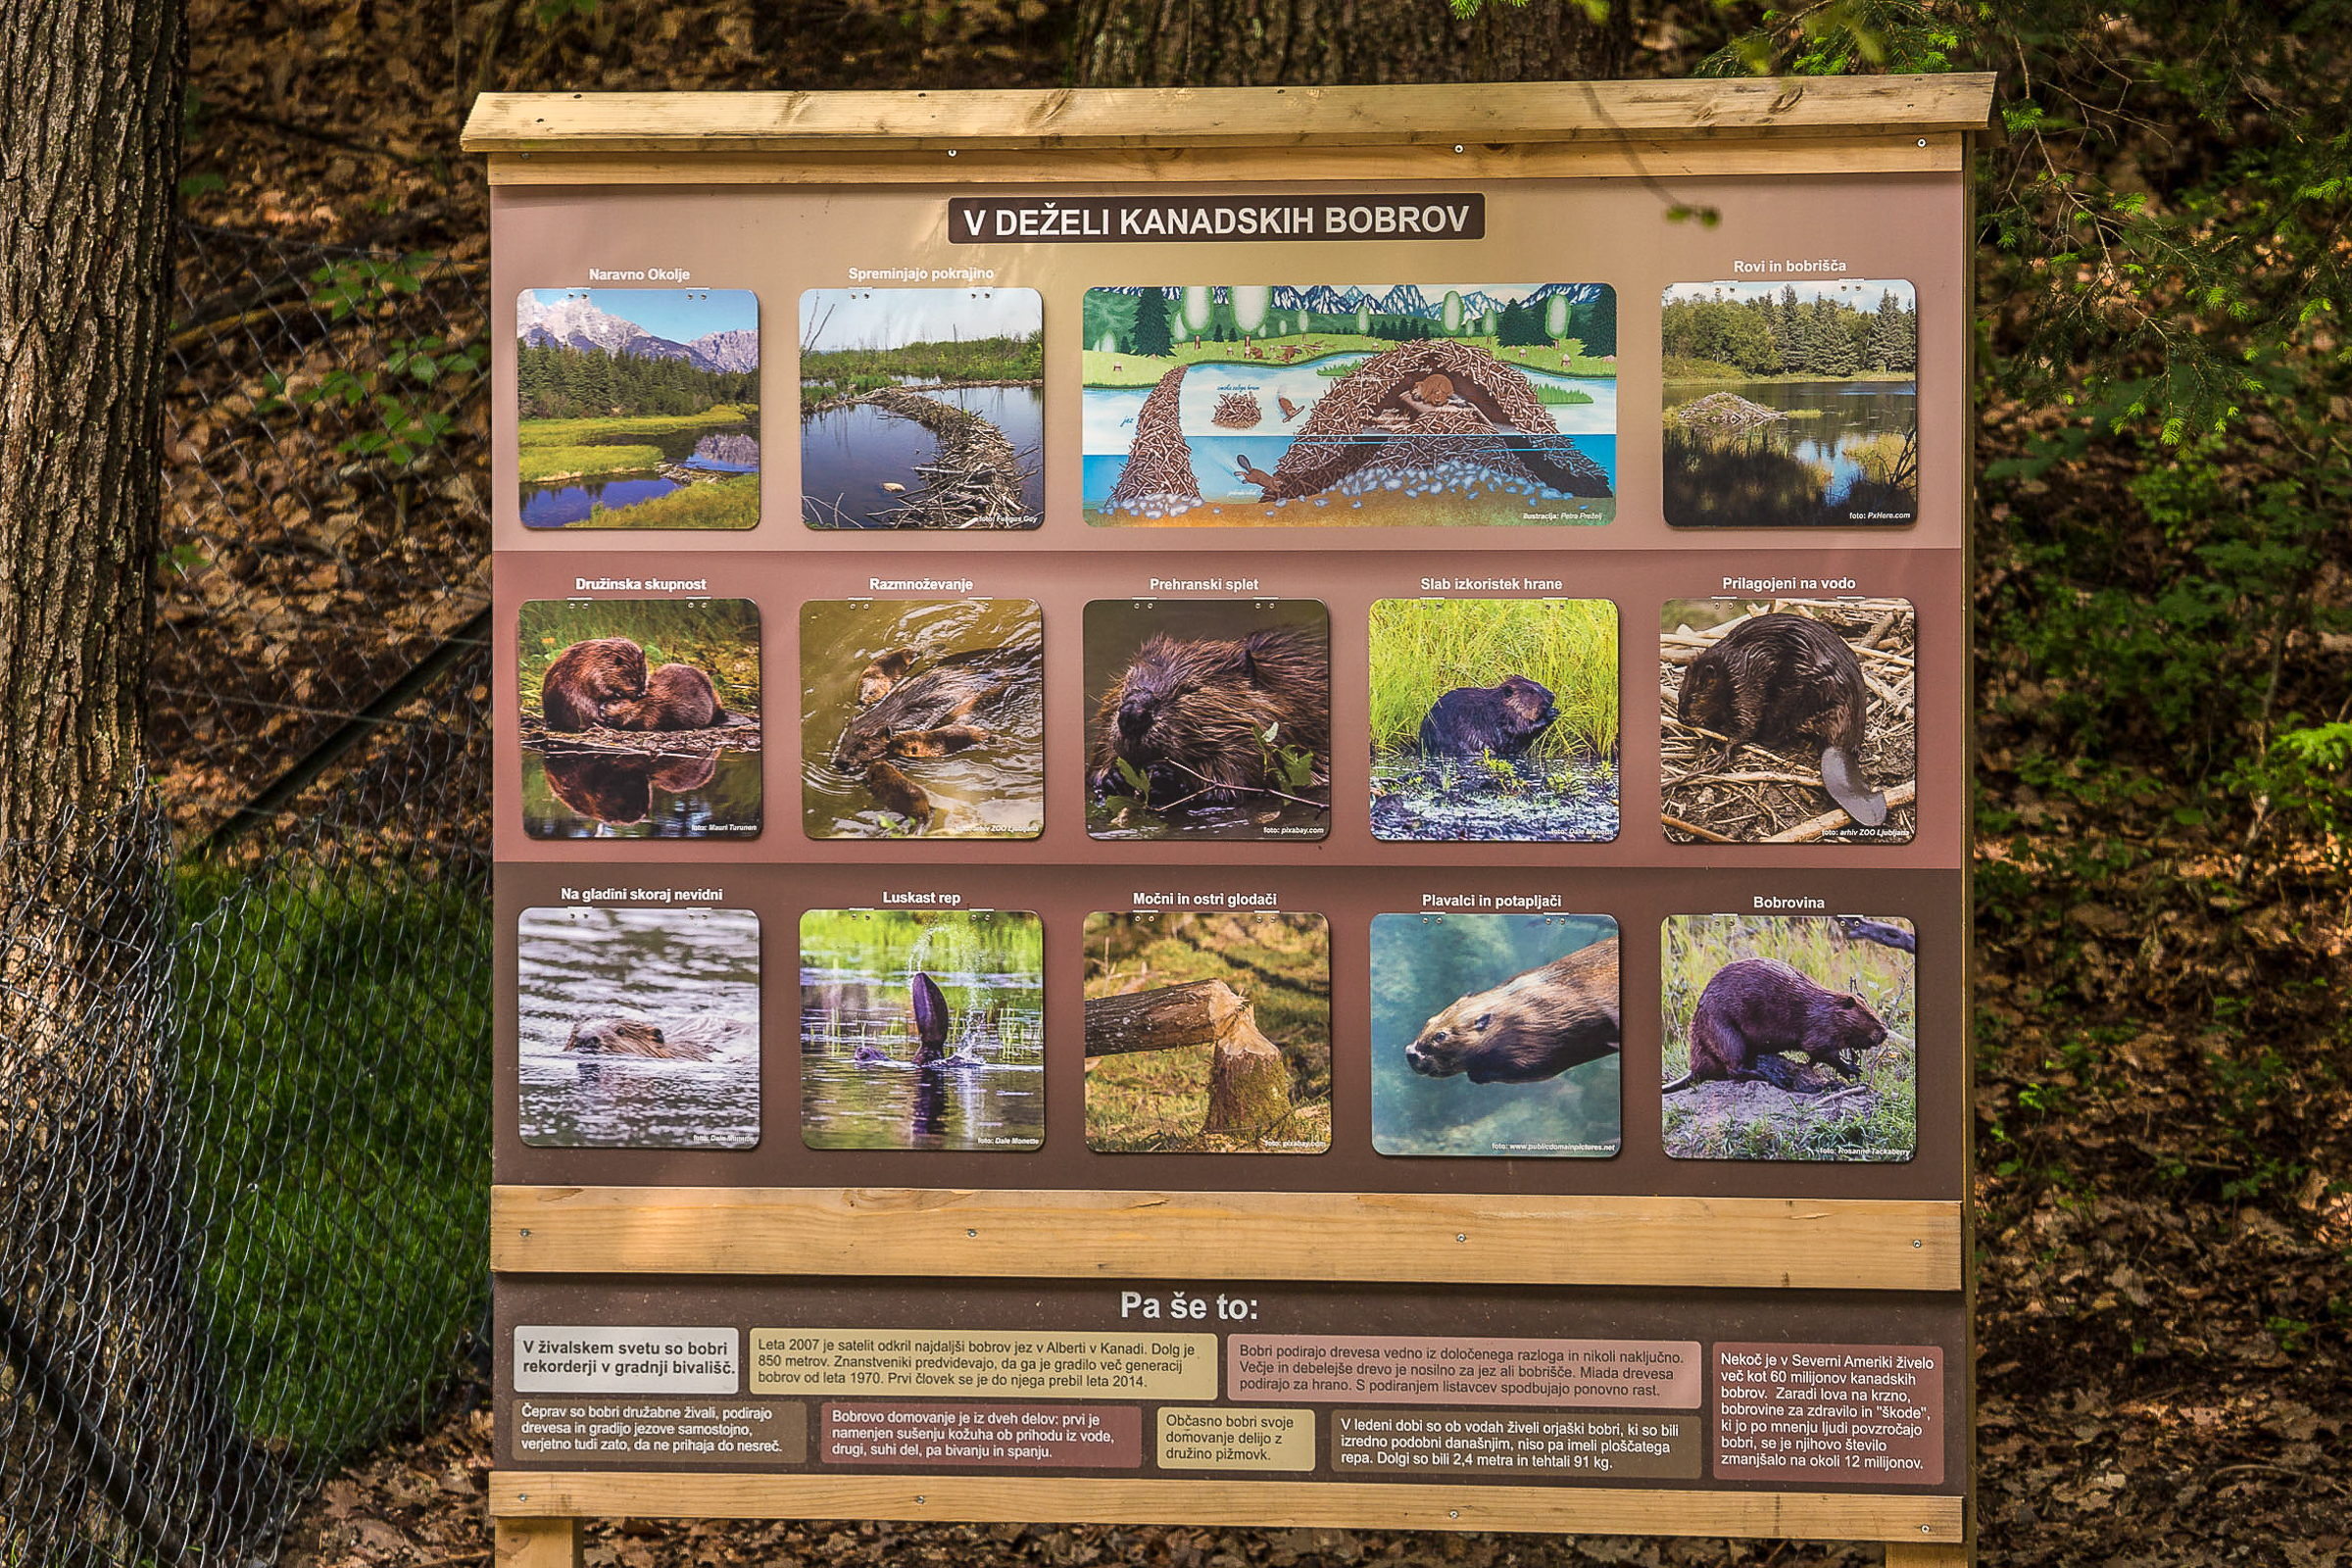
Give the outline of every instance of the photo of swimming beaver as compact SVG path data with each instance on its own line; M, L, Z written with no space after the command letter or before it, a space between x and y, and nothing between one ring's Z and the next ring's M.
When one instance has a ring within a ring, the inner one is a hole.
M749 1020L729 1015L700 1014L658 1025L640 1019L612 1017L574 1022L563 1052L590 1056L621 1056L672 1060L707 1061L716 1056L724 1045L745 1037Z
M1429 1020L1402 1052L1413 1072L1433 1078L1463 1074L1473 1083L1529 1083L1547 1079L1621 1051L1619 943L1613 936L1516 976L1498 986L1460 999Z
M1915 825L1916 620L1905 601L1779 601L1768 607L1734 601L1672 601L1665 607L1660 684L1671 699L1662 736L1665 828L1676 842L1898 842L1910 838Z
M1704 1081L1765 1081L1790 1094L1821 1094L1830 1086L1801 1076L1784 1053L1802 1055L1851 1081L1862 1077L1857 1055L1885 1042L1887 1028L1859 995L1831 991L1778 959L1746 958L1725 965L1706 982L1690 1027L1689 1069L1679 1078L1662 1086L1661 1094L1675 1094Z
M635 641L620 637L599 637L576 642L564 649L547 667L541 683L541 714L549 729L569 732L583 730L603 724L606 706L641 697L647 690L648 670L643 651Z
M1552 692L1522 675L1512 673L1494 687L1456 687L1440 696L1420 724L1417 740L1424 753L1476 757L1482 752L1504 758L1522 756L1559 715Z
M1146 612L1108 601L1089 605L1089 691L1095 694L1089 727L1088 788L1091 800L1128 803L1118 813L1186 813L1143 825L1146 832L1190 832L1197 825L1270 837L1322 837L1330 775L1330 677L1327 622L1319 604L1294 601L1279 620L1255 606L1180 606ZM1199 815L1214 807L1273 811L1277 820L1251 822ZM1092 658L1105 644L1129 649L1115 664ZM1090 818L1090 832L1113 825ZM1177 614L1188 624L1162 624Z

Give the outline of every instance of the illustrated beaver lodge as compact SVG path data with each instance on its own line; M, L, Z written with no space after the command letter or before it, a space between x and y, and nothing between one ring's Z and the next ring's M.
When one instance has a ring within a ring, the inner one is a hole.
M1685 621L1661 636L1663 825L1670 840L1682 843L1905 842L1916 830L1916 621L1911 606L1902 600L1778 600L1699 630ZM1690 607L1693 619L1718 607L1703 602Z
M886 526L908 530L983 530L1031 528L1040 520L1027 508L1023 495L1024 463L1008 437L987 418L898 385L827 402L808 413L864 405L918 424L936 439L938 447L932 462L913 466L926 482L881 515ZM837 516L832 525L849 526L847 519Z

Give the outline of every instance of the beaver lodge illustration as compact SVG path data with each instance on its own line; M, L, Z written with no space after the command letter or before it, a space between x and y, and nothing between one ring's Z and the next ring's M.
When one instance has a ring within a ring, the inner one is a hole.
M1263 411L1254 395L1248 392L1228 392L1219 398L1211 417L1213 423L1227 428L1252 428L1262 422Z
M1031 528L1040 521L1023 501L1023 480L1031 466L1000 428L985 417L900 386L888 386L868 393L831 400L809 411L810 415L861 405L916 423L933 436L939 445L932 462L912 466L925 483L913 492L894 482L880 488L905 499L879 515L883 526L908 530L987 530ZM844 510L812 495L805 500L812 526L856 526Z

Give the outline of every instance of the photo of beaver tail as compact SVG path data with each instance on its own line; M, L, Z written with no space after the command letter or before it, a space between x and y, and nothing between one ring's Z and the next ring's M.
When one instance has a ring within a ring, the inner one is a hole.
M1330 742L1328 644L1320 630L1275 626L1233 639L1182 639L1156 633L1142 645L1097 706L1090 756L1089 786L1099 795L1130 788L1118 764L1123 760L1150 780L1150 800L1155 807L1190 799L1222 804L1236 802L1276 786L1268 771L1268 754L1295 747L1310 754L1315 784L1328 784Z

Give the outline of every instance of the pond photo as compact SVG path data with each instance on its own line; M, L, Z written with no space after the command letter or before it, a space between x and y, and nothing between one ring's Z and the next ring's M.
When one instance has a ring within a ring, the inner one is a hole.
M800 296L800 412L804 522L821 529L996 530L1035 528L1043 521L1043 370L1042 298L1035 289L810 289Z
M760 920L749 910L572 906L525 908L517 919L519 1131L526 1146L572 1148L750 1149L760 1137Z
M1840 915L1772 916L1721 914L1668 917L1662 924L1663 1132L1665 1152L1673 1158L1814 1161L1898 1161L1911 1159L1917 1146L1916 935L1907 919Z
M1916 516L1919 490L1917 394L1918 318L1915 287L1905 280L1842 280L1835 282L1711 282L1673 285L1662 302L1664 513L1670 525L1773 527L1910 524Z
M802 607L802 783L805 832L811 838L1034 838L1042 831L1044 795L1043 634L1039 607L1030 599L810 600Z
M760 627L752 600L695 600L526 601L517 615L522 802L526 832L534 838L751 837L761 825Z
M1378 600L1370 610L1371 826L1376 837L1393 842L1467 841L1607 842L1619 834L1618 607L1606 600Z
M1083 496L1086 520L1100 526L1298 526L1597 524L1614 516L1616 480L1616 299L1609 286L1595 283L1097 287L1084 295Z
M528 528L750 529L760 521L760 342L758 298L751 290L543 288L522 290L517 299L516 375L520 519Z
M802 1133L811 1150L1025 1151L1041 1146L1044 1137L1043 932L1038 915L1021 911L908 912L814 908L801 918Z
M1370 963L1373 1142L1380 1153L1404 1156L1608 1157L1619 1151L1621 1021L1618 926L1607 914L1383 913L1372 920Z

